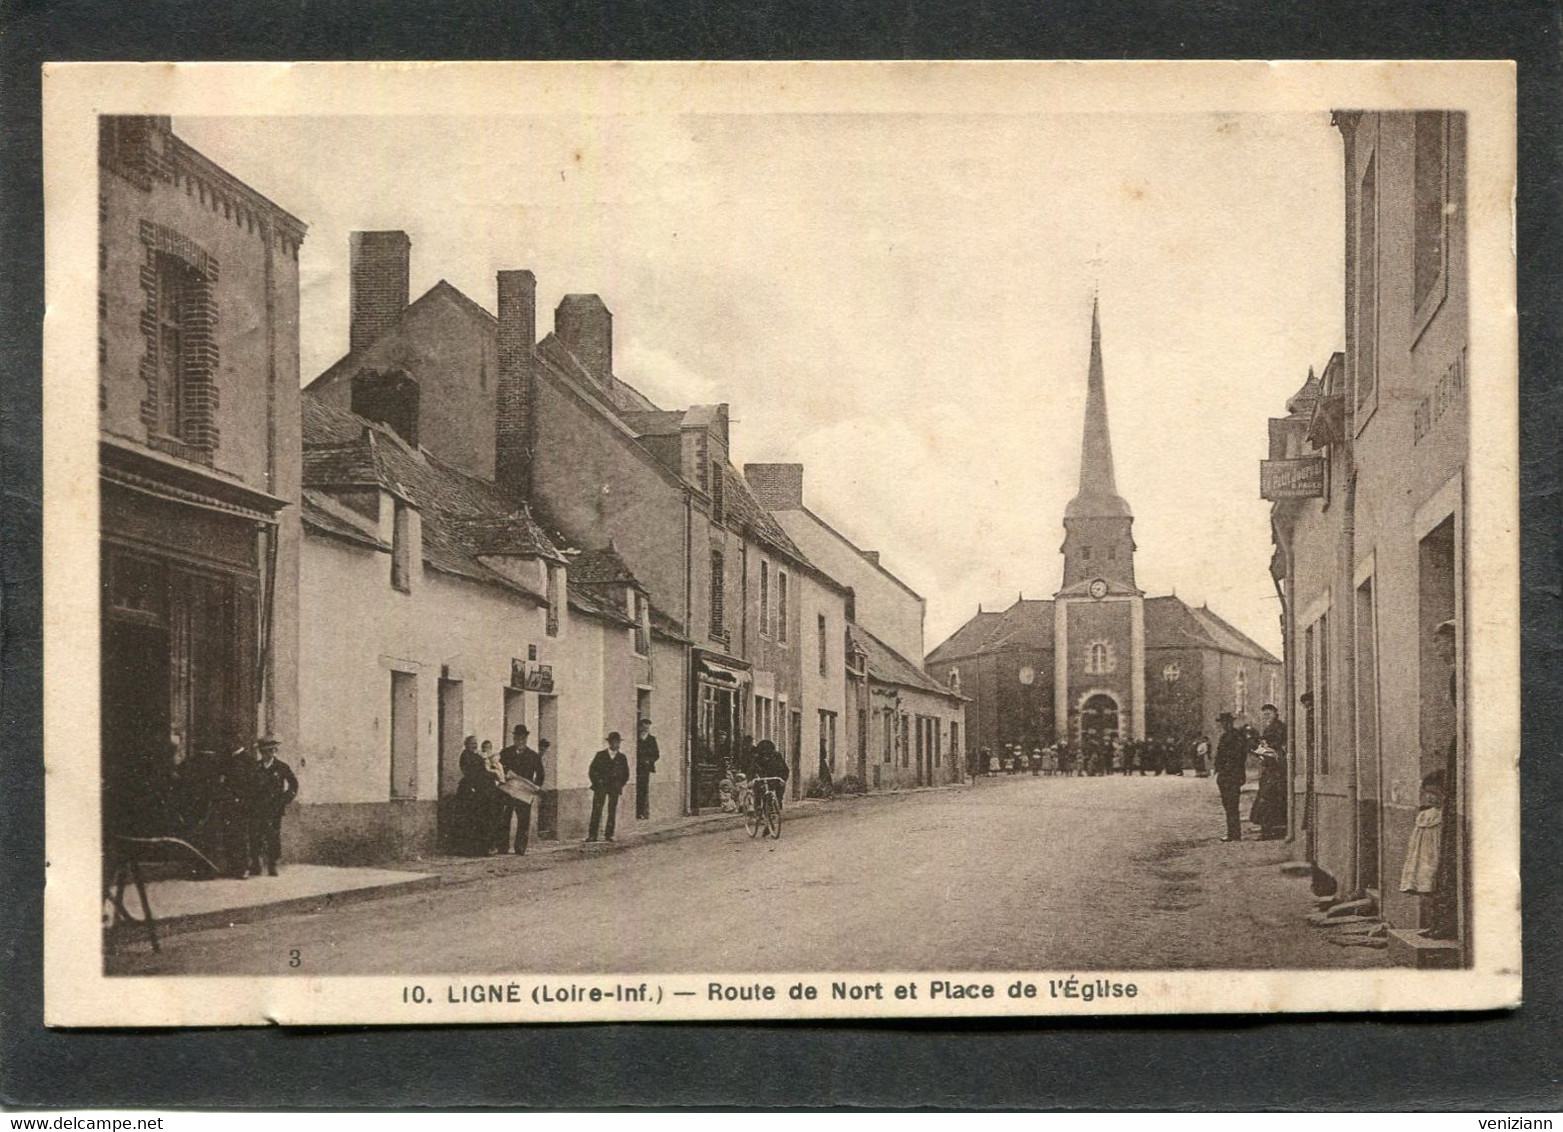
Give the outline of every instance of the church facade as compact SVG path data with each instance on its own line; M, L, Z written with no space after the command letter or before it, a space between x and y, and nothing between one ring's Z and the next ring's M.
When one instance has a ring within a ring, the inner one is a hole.
M982 610L927 656L926 671L970 698L967 713L969 743L973 750L1019 744L1026 749L1068 740L1073 746L1112 738L1170 740L1184 746L1202 734L1215 735L1217 713L1230 710L1242 721L1257 718L1259 706L1281 697L1281 662L1206 607L1195 608L1173 596L1147 596L1135 582L1132 509L1116 488L1108 418L1098 310L1094 306L1079 490L1064 510L1063 583L1051 600L1018 600L1002 613Z

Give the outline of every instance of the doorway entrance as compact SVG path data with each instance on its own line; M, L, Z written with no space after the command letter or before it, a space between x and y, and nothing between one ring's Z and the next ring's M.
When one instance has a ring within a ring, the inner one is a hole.
M154 785L172 770L168 632L161 626L106 619L102 629L101 756L103 783L103 823L104 833L149 836L173 832L158 826Z
M1120 735L1120 713L1118 703L1110 694L1097 693L1088 697L1082 705L1079 714L1080 741L1079 746L1091 765L1101 769L1109 769L1106 764L1110 757L1111 742Z

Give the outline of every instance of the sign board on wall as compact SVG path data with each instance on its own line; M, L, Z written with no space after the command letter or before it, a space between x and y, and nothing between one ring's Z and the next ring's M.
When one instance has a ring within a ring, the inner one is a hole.
M1325 493L1325 461L1323 457L1303 457L1305 458L1261 460L1261 497L1271 501L1322 497Z

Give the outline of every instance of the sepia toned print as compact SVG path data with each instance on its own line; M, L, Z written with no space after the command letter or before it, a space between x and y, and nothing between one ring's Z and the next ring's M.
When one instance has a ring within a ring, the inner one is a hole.
M50 68L47 85L51 293L49 337L49 1018L56 1024L489 1021L1495 1007L1518 1001L1517 714L1511 68L1503 64L904 65L572 66ZM96 675L95 721L59 665L67 654Z

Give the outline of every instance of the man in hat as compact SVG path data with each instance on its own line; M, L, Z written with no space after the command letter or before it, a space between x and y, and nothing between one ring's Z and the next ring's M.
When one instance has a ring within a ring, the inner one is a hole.
M278 876L278 862L281 856L281 823L284 810L298 793L298 782L291 768L275 756L280 742L269 735L260 739L254 746L255 760L249 777L248 792L249 835L248 839L249 871L251 875L260 875L263 861L267 875Z
M507 776L514 775L532 782L539 787L544 783L545 771L540 753L527 745L529 730L523 723L513 726L513 743L500 751L499 761ZM513 854L524 855L527 849L531 822L531 803L501 792L496 847L502 853L511 848L510 825L512 813L516 819L513 847Z
M613 730L606 737L608 746L596 753L589 767L588 775L593 795L593 801L587 842L598 842L604 809L606 806L606 827L602 830L605 841L614 841L617 807L620 795L629 778L628 758L620 748L621 734Z
M1215 776L1226 818L1226 835L1221 840L1225 842L1241 841L1241 826L1239 812L1241 789L1246 779L1246 762L1249 751L1249 745L1243 733L1234 727L1235 717L1231 712L1222 711L1216 719L1221 729L1214 761Z
M660 754L656 738L652 734L652 721L643 717L638 722L638 733L636 757L636 818L642 820L650 818L651 774L655 772Z

